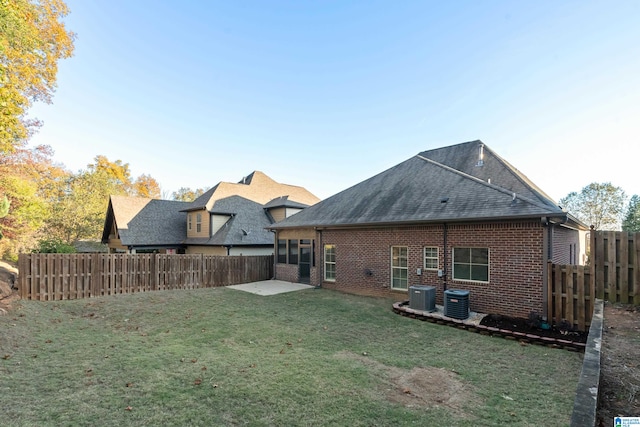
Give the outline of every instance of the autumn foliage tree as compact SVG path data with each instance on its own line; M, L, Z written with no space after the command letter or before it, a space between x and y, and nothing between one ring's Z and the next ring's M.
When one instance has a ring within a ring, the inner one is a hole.
M56 88L56 81L59 59L71 57L73 50L74 34L66 29L62 19L70 12L63 0L2 0L0 4L0 107L0 153L10 153L17 147L24 145L30 134L39 124L38 120L27 119L27 111L35 101L51 102L52 95Z
M52 150L46 146L38 146L34 148L15 148L13 152L0 156L0 195L7 198L10 207L6 215L0 218L0 227L5 238L0 241L0 250L1 254L12 253L28 249L37 240L41 227L45 224L51 213L51 203L58 199L61 190L60 185L69 173L62 166L55 164L52 160Z
M200 188L195 190L187 187L182 187L177 191L172 193L172 199L178 201L191 202L204 193L204 189Z
M157 199L161 197L161 191L159 183L155 179L149 175L143 174L138 177L133 183L132 190L133 195L137 197L153 198Z

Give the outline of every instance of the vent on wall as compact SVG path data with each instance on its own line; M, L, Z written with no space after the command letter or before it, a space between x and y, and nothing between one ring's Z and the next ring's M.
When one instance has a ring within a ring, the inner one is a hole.
M430 312L432 312L436 310L435 304L436 288L432 286L418 285L412 285L409 290L409 307L412 309Z

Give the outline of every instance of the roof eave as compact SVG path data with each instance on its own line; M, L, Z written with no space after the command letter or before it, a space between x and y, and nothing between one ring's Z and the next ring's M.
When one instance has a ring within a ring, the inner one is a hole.
M275 224L264 229L270 230L299 229L303 228L326 229L341 228L339 229L385 227L396 226L404 226L430 224L459 223L496 222L531 219L529 220L541 220L544 218L566 218L567 213L545 213L541 212L540 214L512 215L508 216L494 217L458 218L445 218L425 220L392 221L332 224L317 224L295 225L288 226Z

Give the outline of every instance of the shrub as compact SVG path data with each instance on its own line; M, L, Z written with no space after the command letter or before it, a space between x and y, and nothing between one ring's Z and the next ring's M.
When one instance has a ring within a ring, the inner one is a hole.
M43 239L38 242L38 247L32 251L35 253L77 253L75 247L66 243L59 239Z

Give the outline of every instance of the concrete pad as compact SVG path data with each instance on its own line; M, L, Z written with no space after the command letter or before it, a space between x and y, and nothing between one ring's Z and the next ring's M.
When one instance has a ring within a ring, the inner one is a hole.
M267 281L262 281L236 285L227 286L227 288L239 290L259 295L265 296L307 289L312 289L315 287L309 285L282 281L278 280L265 280Z

